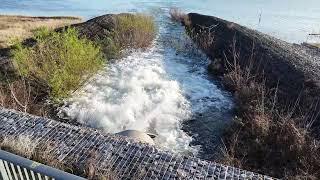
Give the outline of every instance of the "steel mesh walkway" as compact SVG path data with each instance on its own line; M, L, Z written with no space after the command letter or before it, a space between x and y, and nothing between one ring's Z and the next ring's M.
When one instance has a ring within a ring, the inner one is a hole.
M130 138L104 133L98 130L82 127L78 127L48 119L34 116L6 109L0 109L0 136L18 138L22 136L27 136L37 143L50 143L55 145L53 154L58 157L59 161L64 161L78 164L80 167L87 162L93 152L99 155L95 160L95 165L102 170L110 171L122 179L131 179L134 177L141 179L235 179L274 179L269 177L247 171L232 167L226 166L212 162L205 161L197 158L184 156L165 151L149 145L140 143Z

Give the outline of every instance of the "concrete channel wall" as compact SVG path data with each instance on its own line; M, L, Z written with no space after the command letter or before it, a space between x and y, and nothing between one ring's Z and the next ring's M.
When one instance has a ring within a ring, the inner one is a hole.
M28 137L36 143L51 144L55 145L53 153L60 161L68 162L72 164L77 164L80 168L86 163L90 157L90 153L95 152L99 154L99 158L95 160L94 164L102 170L107 170L120 179L214 179L263 179L268 180L273 178L265 176L255 173L203 160L193 157L188 157L162 150L154 146L141 143L127 137L108 134L101 131L84 127L78 127L48 119L18 112L11 110L0 108L0 139L5 137L16 138L24 136Z

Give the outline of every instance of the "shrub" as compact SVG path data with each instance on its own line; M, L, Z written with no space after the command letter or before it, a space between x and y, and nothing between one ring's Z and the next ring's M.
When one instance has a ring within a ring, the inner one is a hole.
M185 18L186 20L187 16L187 15L179 9L177 8L170 8L169 13L172 20L178 22L183 22Z
M112 34L113 39L114 43L122 49L129 48L145 48L149 46L152 42L155 36L156 28L153 17L147 15L139 14L122 14L118 16L117 17L117 21L116 26Z
M84 38L80 39L78 36L78 32L73 28L69 28L61 33L51 31L45 28L41 28L34 33L34 38L37 42L35 46L29 47L24 46L22 43L17 43L13 52L13 56L15 68L16 68L21 76L31 78L38 82L47 84L50 88L50 95L54 101L66 97L73 91L79 87L83 82L97 71L103 64L103 57L99 46Z
M0 106L11 109L14 109L23 112L29 113L40 116L48 116L50 105L46 103L44 99L45 99L47 95L45 87L37 87L28 80L22 78L18 79L11 80L7 79L5 83L0 83Z
M316 179L320 177L320 145L318 141L312 137L308 129L302 125L306 118L306 115L294 115L295 107L291 108L285 107L277 102L277 88L273 89L267 88L263 79L263 75L251 74L252 71L241 68L237 61L230 67L230 71L224 75L223 81L226 86L234 91L236 101L238 105L237 116L234 121L235 122L226 132L225 140L226 145L223 151L223 157L219 160L222 163L243 168L277 177L288 179Z

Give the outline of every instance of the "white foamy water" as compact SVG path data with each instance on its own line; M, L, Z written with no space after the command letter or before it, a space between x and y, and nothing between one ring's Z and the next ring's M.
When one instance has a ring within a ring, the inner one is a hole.
M209 110L216 111L222 111L222 109L229 109L233 106L230 98L220 90L217 87L213 82L209 80L206 74L206 58L199 56L198 59L181 55L177 55L175 50L171 47L164 45L162 41L164 37L173 32L177 32L177 36L183 32L182 28L178 26L172 26L168 30L168 24L159 23L159 36L158 37L151 48L145 51L139 51L131 53L126 57L110 64L70 99L68 101L66 106L60 110L64 112L71 118L81 123L91 127L98 128L110 133L116 133L124 130L131 129L157 134L155 141L157 145L177 152L183 152L196 154L200 147L190 146L193 137L186 134L181 128L184 121L188 121L194 113L202 113Z

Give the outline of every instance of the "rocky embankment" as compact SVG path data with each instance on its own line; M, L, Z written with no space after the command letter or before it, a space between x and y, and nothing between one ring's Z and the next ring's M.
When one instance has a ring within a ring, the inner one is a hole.
M107 14L105 15L99 16L82 23L74 24L61 28L56 29L56 31L61 31L66 28L71 27L75 28L79 33L80 37L85 37L93 41L94 41L98 42L107 38L110 37L110 34L114 29L117 23L117 16L122 15L120 14Z
M211 38L206 38L209 43L200 43L200 45L212 61L209 67L213 72L220 75L226 73L235 59L241 68L250 68L251 74L263 74L266 80L266 84L270 89L274 88L278 88L278 97L284 106L292 106L298 102L304 113L314 112L312 118L314 119L320 110L318 103L320 99L320 48L313 48L303 45L293 44L283 41L262 33L228 21L215 17L202 15L194 13L188 14L187 30L193 34L194 40L198 41L209 35ZM314 126L319 126L320 123L316 122ZM316 120L319 122L319 116Z

